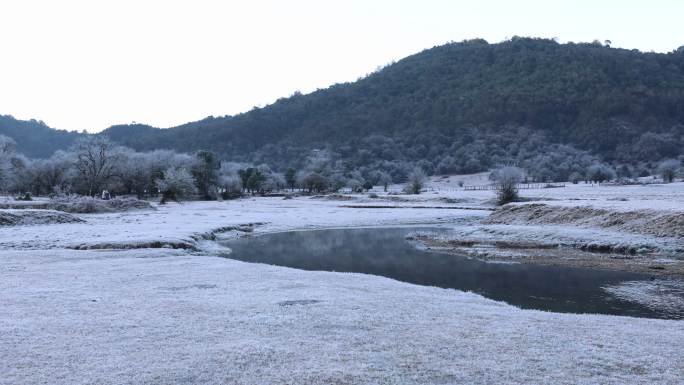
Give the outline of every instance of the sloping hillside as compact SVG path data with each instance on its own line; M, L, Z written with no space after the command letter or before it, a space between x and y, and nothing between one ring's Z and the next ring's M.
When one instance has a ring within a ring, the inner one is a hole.
M104 132L116 141L139 150L166 148L187 151L203 148L214 150L227 159L269 163L278 167L301 164L313 149L326 149L332 158L346 161L351 167L380 166L384 163L421 162L424 168L438 172L470 172L482 170L501 162L523 162L539 156L549 157L561 153L571 160L587 156L583 150L609 161L631 163L654 161L682 154L684 127L684 48L665 54L645 53L634 50L615 49L599 44L559 44L551 40L516 38L493 45L481 40L452 43L426 50L406 58L354 83L340 84L305 95L297 94L268 106L235 116L213 117L169 129L159 129L142 125L111 127Z

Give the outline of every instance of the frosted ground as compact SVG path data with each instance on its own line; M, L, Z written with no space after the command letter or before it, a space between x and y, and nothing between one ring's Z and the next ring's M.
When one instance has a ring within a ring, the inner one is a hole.
M0 384L25 384L308 383L416 383L491 383L682 384L684 376L684 322L611 316L560 314L520 309L470 293L408 284L376 276L346 273L314 272L240 262L215 256L222 251L211 239L250 233L342 227L441 223L456 227L477 226L491 211L456 209L452 207L488 208L492 192L465 192L434 182L437 191L416 196L312 198L257 198L226 202L194 202L123 213L70 215L85 222L43 224L25 219L12 226L0 226ZM564 189L530 190L522 193L561 205L587 205L626 211L640 209L679 213L684 204L684 184L663 186L605 187L571 186ZM509 233L523 228L530 237L566 236L632 239L667 247L678 240L608 228L595 228L586 223L554 226L496 225ZM630 286L612 289L626 296L638 290ZM388 208L351 208L364 205Z

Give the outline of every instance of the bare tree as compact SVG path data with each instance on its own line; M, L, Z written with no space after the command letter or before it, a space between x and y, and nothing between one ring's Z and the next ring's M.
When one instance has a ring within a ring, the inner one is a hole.
M88 136L77 141L72 150L75 153L76 159L75 165L83 181L85 189L90 196L94 196L97 192L119 174L118 167L123 158L119 147L117 146L106 137L102 136Z

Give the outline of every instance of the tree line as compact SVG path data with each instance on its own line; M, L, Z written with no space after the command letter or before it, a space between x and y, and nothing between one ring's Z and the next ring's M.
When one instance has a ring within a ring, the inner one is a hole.
M387 185L393 182L388 173L374 172L364 176L359 172L334 169L327 154L313 153L306 167L298 170L290 168L281 173L264 164L257 165L223 161L212 151L201 150L191 154L179 153L172 150L157 150L142 153L120 145L101 135L89 135L79 138L69 149L58 151L47 159L31 159L18 152L13 139L0 135L0 192L46 196L66 194L76 194L86 196L98 196L106 191L108 195L134 195L139 198L160 197L162 202L193 197L210 200L219 198L230 199L246 194L261 194L288 189L298 189L313 193L335 191L347 187L355 191L367 190L376 185Z
M311 151L300 168L288 168L281 172L269 165L222 161L217 154L206 150L197 151L193 154L178 153L172 150L159 150L140 152L119 145L102 135L89 135L81 137L67 150L57 152L47 159L30 159L16 151L16 143L10 138L0 135L0 192L48 195L75 194L95 197L105 191L112 195L134 195L140 198L160 197L162 202L193 197L201 199L236 198L246 194L264 194L276 191L297 189L309 193L334 192L346 188L354 192L363 192L382 185L386 192L389 185L395 183L405 183L405 193L418 194L423 188L429 175L455 173L460 169L434 167L433 163L426 161L393 163L376 159L383 155L371 154L365 162L357 163L340 160L334 153L322 149ZM520 146L509 152L493 151L489 156L502 162L493 165L492 180L500 180L502 174L513 175L508 180L524 178L524 181L569 181L575 183L582 181L602 182L619 179L625 180L638 176L628 165L616 167L586 153L567 146L549 146L549 150L530 157L523 156L516 162L516 155L526 154L534 148L543 148L544 144L531 139L530 148ZM668 159L653 165L648 171L660 174L665 182L671 182L682 173L682 159ZM372 142L388 146L388 142L377 138L368 138ZM457 158L464 149L455 149L449 157ZM486 148L491 144L479 143ZM473 147L481 149L476 142ZM651 175L644 169L645 175Z

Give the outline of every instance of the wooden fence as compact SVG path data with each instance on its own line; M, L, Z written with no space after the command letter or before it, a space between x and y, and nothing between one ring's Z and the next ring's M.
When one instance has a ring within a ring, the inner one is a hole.
M516 186L518 190L533 189L556 188L560 188L565 187L565 183L521 183ZM464 186L464 190L467 191L496 190L500 190L500 186L497 184L488 184L486 185L476 185Z

